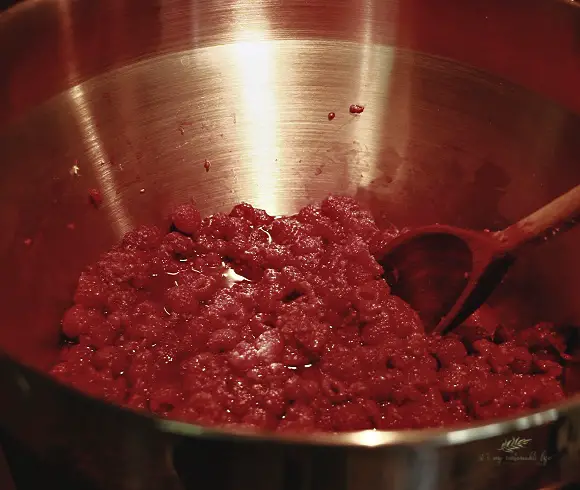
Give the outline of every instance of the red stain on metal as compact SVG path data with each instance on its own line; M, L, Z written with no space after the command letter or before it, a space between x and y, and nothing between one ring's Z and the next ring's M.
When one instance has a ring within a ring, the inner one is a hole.
M102 204L103 200L103 198L101 192L97 189L94 188L89 190L89 200L92 205L97 208Z
M193 124L193 122L189 121L181 121L179 124L179 128L178 128L181 134L184 135L185 133L185 127L192 126Z
M352 104L351 106L350 104L349 112L352 114L361 114L364 110L364 106L357 104Z

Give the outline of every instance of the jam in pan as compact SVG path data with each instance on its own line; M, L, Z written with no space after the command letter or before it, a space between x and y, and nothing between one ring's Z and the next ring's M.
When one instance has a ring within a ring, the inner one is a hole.
M62 330L65 338L58 363L50 370L59 380L91 395L141 411L205 426L244 426L263 430L296 432L413 429L446 426L510 415L564 399L563 376L567 337L550 323L509 331L480 311L448 336L426 335L417 314L399 298L392 295L372 252L398 235L395 228L379 229L372 216L351 198L330 196L318 206L307 206L294 216L274 217L247 204L239 204L228 214L219 213L202 220L194 205L183 205L174 212L171 232L148 226L134 230L81 274L72 307L63 315Z

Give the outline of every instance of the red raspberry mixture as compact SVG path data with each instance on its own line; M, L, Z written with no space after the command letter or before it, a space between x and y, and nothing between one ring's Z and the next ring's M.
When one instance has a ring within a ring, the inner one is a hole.
M166 234L155 227L142 227L126 235L122 242L81 274L72 307L65 313L61 327L67 340L52 374L75 388L108 401L174 419L210 426L239 425L278 431L349 431L365 429L412 429L443 426L509 415L563 399L561 353L565 351L564 338L551 325L541 324L514 334L475 315L454 333L444 337L425 335L416 313L400 299L392 295L371 252L398 234L393 228L379 229L372 217L351 198L330 196L319 206L307 206L296 215L276 218L245 203L237 206L228 214L219 213L202 220L194 206L182 206L173 214L174 230Z

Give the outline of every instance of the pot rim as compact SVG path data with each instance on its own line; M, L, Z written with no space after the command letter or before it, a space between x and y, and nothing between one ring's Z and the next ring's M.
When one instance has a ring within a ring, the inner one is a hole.
M487 422L463 424L450 428L411 429L395 431L369 430L338 433L317 433L299 434L261 433L246 429L227 429L202 427L183 422L147 415L161 431L191 437L205 437L215 439L237 439L241 442L269 442L287 444L370 448L419 445L435 447L453 446L509 434L556 422L572 412L580 410L580 393L563 402L552 404L535 411Z

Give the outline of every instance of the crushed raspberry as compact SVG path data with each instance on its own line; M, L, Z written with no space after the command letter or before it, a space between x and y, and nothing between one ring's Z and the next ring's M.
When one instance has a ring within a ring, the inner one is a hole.
M238 343L240 339L240 335L236 330L230 329L221 329L213 332L210 336L207 343L207 348L212 352L225 352L233 349Z
M438 344L435 356L439 362L440 366L444 368L448 367L454 363L459 363L467 356L467 352L462 342L458 339L450 336L450 337L442 339Z
M400 298L393 296L374 257L401 233L383 217L381 226L352 198L331 195L319 205L309 205L293 216L274 217L243 202L228 214L218 213L203 220L194 205L178 206L172 216L172 230L166 233L153 226L138 227L81 274L71 305L62 316L62 332L65 341L52 374L61 381L92 396L162 417L208 426L245 426L258 430L293 432L419 429L463 424L470 421L508 416L561 400L565 396L562 386L564 360L572 354L564 330L547 323L509 331L484 307L448 336L426 335L417 313Z
M178 207L172 215L172 220L176 229L181 232L188 235L192 235L196 233L200 227L201 223L201 215L195 206L186 204Z

